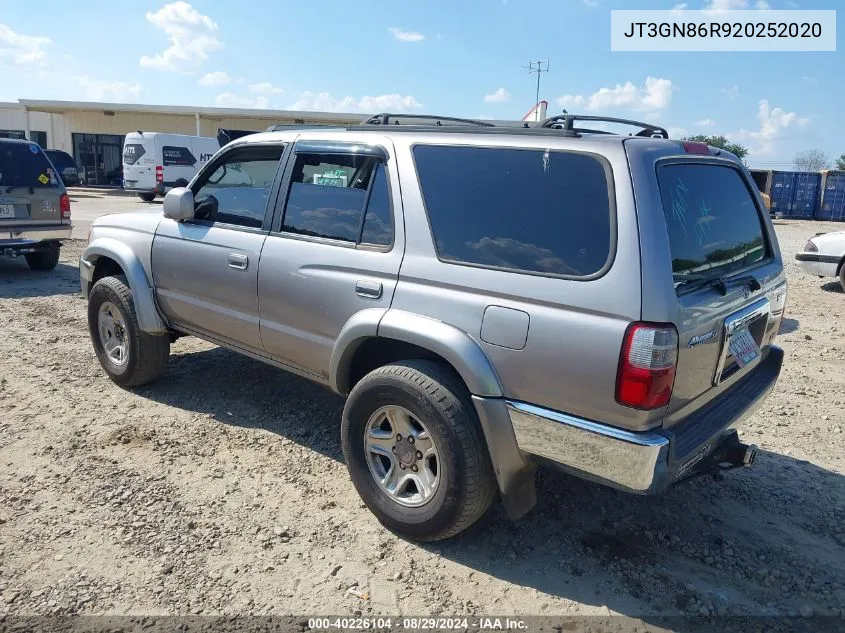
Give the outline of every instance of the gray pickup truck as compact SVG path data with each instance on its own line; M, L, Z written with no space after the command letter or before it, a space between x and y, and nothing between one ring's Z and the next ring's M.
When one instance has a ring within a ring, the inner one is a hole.
M756 449L741 442L735 429L774 388L784 355L773 343L785 309L786 283L777 238L747 169L732 155L699 143L670 140L664 129L639 122L602 119L635 127L631 136L602 133L594 117L558 116L529 127L509 127L470 120L382 114L350 128L286 130L245 136L227 144L187 186L168 193L161 211L108 215L95 221L80 266L92 343L103 369L115 382L128 388L153 381L164 373L171 342L181 335L196 336L315 381L347 397L339 432L349 473L360 496L383 524L410 539L433 540L453 536L480 518L499 493L510 516L518 519L535 504L534 471L546 464L587 479L638 494L652 494L696 475L752 464Z

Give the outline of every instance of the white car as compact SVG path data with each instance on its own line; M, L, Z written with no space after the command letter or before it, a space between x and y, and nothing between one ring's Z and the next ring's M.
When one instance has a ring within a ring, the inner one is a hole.
M804 251L796 254L796 260L806 273L822 277L838 277L840 284L845 292L845 231L839 231L828 233L820 233L809 240L805 246Z

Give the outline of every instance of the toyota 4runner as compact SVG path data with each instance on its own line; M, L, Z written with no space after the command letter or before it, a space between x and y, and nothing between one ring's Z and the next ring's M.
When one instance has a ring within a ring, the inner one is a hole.
M150 382L163 374L172 339L194 335L316 381L347 397L339 432L350 477L366 505L390 529L412 538L430 540L453 536L479 519L499 492L509 514L517 519L535 505L534 470L539 463L633 493L653 494L694 475L751 464L756 449L741 442L734 427L751 414L774 387L784 355L774 343L786 301L786 282L777 238L748 171L734 155L699 143L670 140L664 129L641 122L563 115L533 125L505 126L459 119L382 114L350 128L285 130L245 136L226 145L185 187L166 194L162 213L148 211L106 216L95 221L80 266L91 338L100 364L115 383L129 388ZM633 135L616 135L585 127L595 120L635 126Z

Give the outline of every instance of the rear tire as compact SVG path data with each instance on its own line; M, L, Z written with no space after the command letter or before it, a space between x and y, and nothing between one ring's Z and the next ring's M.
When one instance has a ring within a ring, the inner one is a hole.
M138 196L145 202L153 202L157 194L153 193L139 193Z
M54 269L58 264L60 256L60 243L51 243L42 250L38 252L25 254L25 258L30 269L36 271L45 271Z
M401 536L423 541L441 540L456 535L477 521L489 509L497 490L495 476L475 411L466 388L443 366L428 360L410 360L381 367L367 374L352 390L344 408L341 432L343 451L352 482L364 502L383 525ZM410 448L419 447L428 456L433 443L436 462L432 464L423 459L421 450L416 453L418 461L411 465L405 461L410 434L401 437L388 414L385 426L374 427L373 422L385 410L404 412L409 415L417 439ZM415 483L403 488L402 479L421 477L429 487L425 496ZM374 437L383 450L392 444L393 459L388 449L382 454L369 449ZM400 480L391 493L382 481L391 481L390 472Z
M135 387L154 381L163 374L168 358L170 345L169 335L151 335L141 330L138 323L131 291L123 275L105 277L96 282L90 291L88 305L88 316L89 332L96 355L101 365L111 380L122 387Z
M188 182L187 180L183 179L177 179L174 183L174 188L181 187L187 187L189 183Z

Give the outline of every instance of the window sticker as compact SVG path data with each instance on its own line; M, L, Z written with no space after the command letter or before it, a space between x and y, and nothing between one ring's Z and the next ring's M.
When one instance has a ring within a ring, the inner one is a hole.
M41 173L38 177L39 183L40 181L42 185L44 185L48 184L49 180L49 179L46 174Z
M326 186L347 187L347 177L344 170L340 169L333 170L328 170L321 174L313 174L313 184Z
M37 154L39 150L39 146L35 143L31 143L29 146L31 153L36 154Z

